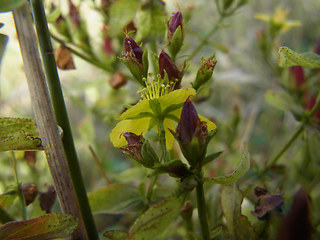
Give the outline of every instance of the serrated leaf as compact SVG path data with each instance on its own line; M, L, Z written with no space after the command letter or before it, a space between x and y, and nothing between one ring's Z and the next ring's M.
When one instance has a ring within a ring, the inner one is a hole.
M119 0L114 2L110 8L110 32L111 36L115 36L119 34L128 23L133 20L139 7L139 0Z
M16 239L25 240L42 240L67 237L74 231L78 224L78 220L76 217L66 214L54 213L56 214L47 214L30 220L22 221L10 222L1 226L0 227L0 240L12 240Z
M13 10L16 8L20 7L21 5L25 3L25 0L1 0L0 3L0 13L3 12L5 12Z
M243 199L242 194L238 188L235 183L229 185L223 186L221 194L221 202L223 213L226 219L226 223L227 227L229 233L234 236L234 239L241 240L251 240L255 239L255 236L253 228L247 218L241 214L241 206Z
M125 240L128 236L128 232L117 230L111 230L107 231L102 235L109 240Z
M110 185L92 192L88 193L88 197L92 212L97 213L113 213L122 212L126 209L135 205L139 203L140 200L139 195L137 188L131 185L127 184L110 184Z
M207 179L206 180L206 181L209 180L219 184L229 184L233 183L237 181L244 176L247 171L249 170L250 166L250 158L247 144L244 144L244 151L242 155L241 161L239 165L236 170L235 170L230 174L224 176L214 177Z
M166 22L167 20L165 12L166 13L163 3L160 1L151 1L143 5L141 10L138 15L137 20L137 27L138 31L137 33L136 40L140 42L140 41L145 40L154 41L158 39L163 37L166 29Z
M172 196L150 207L143 215L138 218L130 229L129 234L128 240L142 240L140 239L149 240L153 240L157 236L161 234L170 224L172 222L179 216L181 209L184 203L183 199L175 196Z
M39 136L35 120L27 118L0 118L0 151L19 150L43 150Z
M309 52L303 53L298 53L294 51L287 47L283 46L282 48L281 46L278 52L279 54L279 66L282 67L301 66L311 68L320 68L320 55L318 55L314 53Z

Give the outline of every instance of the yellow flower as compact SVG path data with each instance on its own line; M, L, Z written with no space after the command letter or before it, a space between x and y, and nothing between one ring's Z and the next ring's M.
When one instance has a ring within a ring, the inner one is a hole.
M284 33L288 31L292 28L301 26L301 25L300 21L290 20L287 19L287 18L289 11L288 9L284 8L278 7L272 16L264 14L256 14L254 17L259 20L266 21L264 22L269 22L274 28L279 30L280 33Z
M127 142L121 134L125 132L131 132L137 135L143 135L147 133L147 131L154 127L157 132L158 131L155 119L160 116L163 120L163 125L165 133L166 142L166 146L169 150L173 148L174 137L169 129L175 129L174 122L179 120L183 104L189 96L194 96L196 92L194 88L174 90L168 86L164 85L158 77L158 81L154 81L146 84L146 88L141 91L142 99L135 105L123 113L119 118L120 121L110 133L110 137L111 141L115 147L121 147L127 145ZM216 125L207 119L201 116L199 116L202 121L207 121L208 131L215 129ZM157 115L152 108L152 101L155 101L160 107Z

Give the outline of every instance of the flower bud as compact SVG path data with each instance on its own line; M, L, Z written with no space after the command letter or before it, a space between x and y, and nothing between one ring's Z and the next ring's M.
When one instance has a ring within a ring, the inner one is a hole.
M148 65L148 54L147 50L143 51L139 46L132 38L127 35L124 40L124 51L123 58L120 58L128 68L137 81L143 86L145 86L145 83L142 79L147 77Z
M139 47L139 46L131 37L127 36L126 37L124 40L124 52L127 54L131 54L131 56L137 60L141 65L142 63L143 50Z
M169 43L168 46L171 56L174 60L175 58L175 57L180 50L183 44L184 35L183 28L183 22L182 15L180 11L179 11L175 13L174 13L172 17L169 19L168 24L168 39Z
M69 0L69 15L71 20L75 26L80 27L81 25L81 21L80 17L79 10L72 2L73 1Z
M123 86L127 83L127 79L124 75L124 74L120 72L116 72L110 77L109 82L109 83L113 89L117 89Z
M36 185L32 183L26 183L21 186L21 190L24 196L25 201L27 206L33 202L34 202L35 199L38 193L38 189Z
M204 84L210 80L213 74L214 69L217 62L215 59L215 58L210 59L206 59L202 58L201 63L201 65L197 73L196 79L192 85L196 90L198 89Z
M177 126L175 136L179 143L182 152L192 168L196 168L205 155L208 141L208 132L206 122L201 121L198 115L196 110L193 105L189 99L187 99L183 106L180 121Z
M125 137L126 141L127 139L128 145L126 146L121 148L122 151L145 167L149 168L153 168L154 164L159 161L159 160L155 152L149 143L149 142L143 139L142 135L137 135L131 132L125 132L121 134Z
M180 87L182 77L182 73L179 70L176 65L173 61L169 56L170 55L166 54L162 49L162 51L159 56L159 71L162 79L166 78L165 77L165 74L167 74L168 78L170 84L174 85L174 89L179 89Z

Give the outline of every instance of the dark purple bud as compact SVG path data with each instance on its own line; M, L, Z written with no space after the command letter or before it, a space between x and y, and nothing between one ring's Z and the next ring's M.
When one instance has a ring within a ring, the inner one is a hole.
M300 190L295 196L293 202L289 211L282 223L278 235L278 240L299 240L301 239L308 240L312 239L312 231L313 233L312 226L310 220L310 199L306 191Z
M179 123L177 129L176 133L182 145L188 145L191 141L195 133L197 128L200 124L200 120L198 116L197 112L195 108L189 99L187 99L183 106L181 114L181 118Z
M124 40L124 50L126 54L131 54L141 65L142 63L143 50L140 47L131 37L127 36L126 36Z
M170 55L166 54L162 49L162 51L159 56L159 70L162 80L165 76L165 72L166 72L170 83L173 84L174 84L174 89L176 89L180 88L180 84L182 76L182 74L179 70L176 65L173 61L169 56Z
M183 23L182 15L180 11L179 11L175 13L174 13L172 17L169 19L168 26L168 38L171 39L171 38L179 26L181 27L181 32L183 29L182 21Z

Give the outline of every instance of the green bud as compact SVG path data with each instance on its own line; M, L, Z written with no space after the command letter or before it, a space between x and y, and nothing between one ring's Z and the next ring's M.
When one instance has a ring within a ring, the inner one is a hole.
M172 177L179 178L183 180L184 179L191 174L191 173L186 164L182 163L181 160L175 159L155 167L156 172L159 173L167 173Z
M197 73L196 79L192 85L194 89L195 88L197 90L204 84L209 81L212 77L215 66L217 62L215 59L215 57L211 58L213 59L208 59L202 58L201 63L201 65Z

